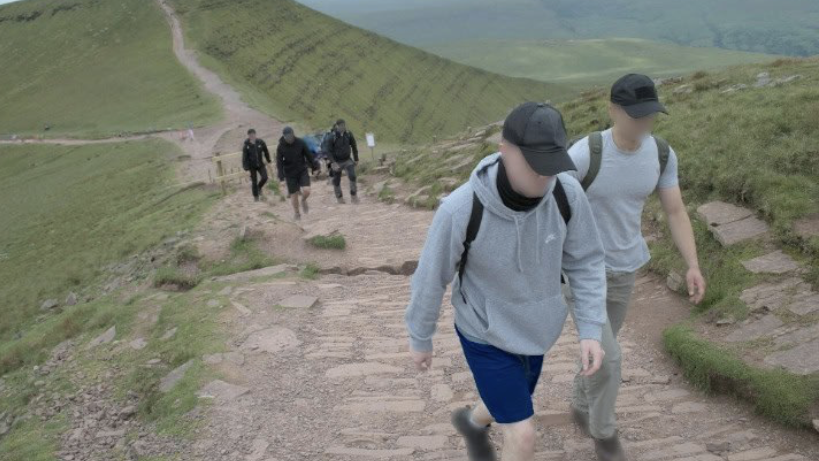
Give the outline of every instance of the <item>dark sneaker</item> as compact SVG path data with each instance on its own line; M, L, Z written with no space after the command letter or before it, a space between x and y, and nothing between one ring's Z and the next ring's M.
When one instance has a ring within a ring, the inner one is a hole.
M572 405L570 407L570 411L572 420L577 428L581 431L583 435L587 437L591 437L589 426L589 414L580 410L579 410Z
M352 203L354 204L358 204L359 202L358 196L357 195L353 195L351 198Z
M343 197L337 197L337 200L338 204L344 204L346 203Z
M618 434L616 432L614 435L606 439L594 439L596 453L599 461L628 461L619 440Z
M258 196L254 196L254 202L259 202L260 200Z
M489 428L479 429L470 421L471 409L467 407L453 411L452 416L452 423L455 428L464 438L467 450L467 454L470 461L497 461L495 450L489 439Z
M298 221L301 220L301 214L299 213L295 213L294 216L294 220Z

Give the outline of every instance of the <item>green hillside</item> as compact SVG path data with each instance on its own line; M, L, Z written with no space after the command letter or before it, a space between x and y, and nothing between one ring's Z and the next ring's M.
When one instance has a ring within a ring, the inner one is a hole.
M500 2L489 0L415 0L411 2L400 0L300 0L305 4L361 27L372 30L411 45L425 47L431 44L480 39L573 39L631 37L662 41L685 46L714 47L746 51L801 56L819 54L819 36L815 27L819 22L819 2L812 0L692 0L683 2L671 0L507 0Z
M461 63L512 76L529 78L575 86L586 86L599 83L608 84L626 73L637 72L658 77L684 75L702 69L714 69L747 63L774 60L771 55L726 50L708 47L697 48L640 39L612 38L608 39L566 40L476 40L452 42L428 46L430 51Z
M102 1L98 0L28 0L0 6L0 135L99 137L122 133L199 125L216 120L222 112L216 100L200 88L200 84L178 62L172 52L170 29L156 2L143 0Z
M211 67L244 92L249 101L269 113L309 123L316 127L324 127L337 117L346 118L354 131L374 131L381 140L406 141L423 139L499 119L514 105L525 99L544 100L561 93L560 88L540 82L505 77L455 63L351 26L288 0L240 0L228 2L201 0L173 0L173 4L181 16L188 40L199 50L204 65Z
M103 268L108 263L122 261L158 243L189 225L210 202L206 193L199 190L179 192L171 159L179 150L165 141L149 141L76 147L60 146L13 145L0 146L0 208L3 218L0 223L0 309L0 374L17 366L32 350L27 341L46 340L53 346L61 337L30 338L23 336L23 341L10 341L18 332L22 332L41 311L42 301L52 298L62 302L71 291L82 295L85 288L99 277L108 274Z

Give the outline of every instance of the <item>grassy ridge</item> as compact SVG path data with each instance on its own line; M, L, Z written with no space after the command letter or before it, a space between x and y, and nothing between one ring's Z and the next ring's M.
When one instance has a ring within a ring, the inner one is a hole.
M202 90L201 85L178 62L173 54L169 26L155 2L144 0L105 1L101 0L29 0L0 7L0 108L0 137L12 134L85 137L101 137L124 133L200 125L216 120L221 112L217 101Z
M75 147L53 146L0 146L0 209L4 218L0 222L0 276L3 282L0 294L0 371L28 361L28 351L22 350L25 341L7 343L17 331L21 331L39 311L42 300L49 298L64 299L69 291L79 291L101 274L104 264L124 259L157 243L192 224L209 201L205 192L194 190L180 192L171 186L175 180L172 166L166 158L177 151L174 146L163 141Z
M505 77L455 63L351 26L302 6L291 0L242 0L234 1L198 0L173 0L173 4L181 15L189 42L202 53L203 64L213 68L243 92L251 103L270 113L303 121L318 127L326 127L337 117L344 117L355 132L374 131L379 139L387 141L410 141L429 138L434 134L452 133L471 125L475 126L502 118L509 109L524 99L545 100L560 94L560 88L540 82Z
M658 77L684 75L703 69L716 69L734 65L773 60L771 55L724 50L716 48L688 47L643 39L609 38L605 39L571 40L475 40L444 43L427 47L430 51L461 63L508 75L576 86L608 83L627 73L638 72Z

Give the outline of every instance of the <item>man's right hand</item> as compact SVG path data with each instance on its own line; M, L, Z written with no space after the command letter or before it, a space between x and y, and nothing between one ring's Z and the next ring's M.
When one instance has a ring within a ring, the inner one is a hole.
M422 372L426 372L431 368L432 360L432 351L424 352L416 351L410 348L410 353L413 361L417 370Z

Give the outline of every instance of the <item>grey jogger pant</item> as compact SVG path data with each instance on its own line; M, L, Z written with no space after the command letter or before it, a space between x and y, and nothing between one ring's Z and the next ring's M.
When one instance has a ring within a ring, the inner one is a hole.
M603 330L601 345L605 353L601 369L589 378L576 374L571 405L576 409L589 414L589 428L592 436L596 438L608 438L616 432L616 420L615 407L621 380L621 352L617 336L624 322L636 279L636 272L607 272L607 293L606 304L608 321ZM572 314L574 317L574 303L570 288L564 290Z
M350 184L350 194L354 197L357 193L357 180L355 167L356 165L353 160L349 160L338 164L340 170L333 172L332 180L336 197L339 198L343 196L343 193L341 187L342 171L346 171Z

